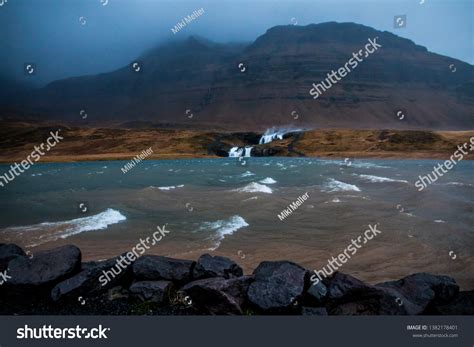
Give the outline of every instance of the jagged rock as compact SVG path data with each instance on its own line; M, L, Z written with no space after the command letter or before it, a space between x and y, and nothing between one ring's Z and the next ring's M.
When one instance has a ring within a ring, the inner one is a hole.
M435 305L429 313L437 315L474 315L474 290L470 291L464 291L459 293L456 299L449 303L442 305Z
M13 259L17 257L25 256L26 255L24 251L18 246L14 244L0 244L0 271L4 271L7 267L9 262Z
M306 292L306 298L311 302L313 302L317 304L320 304L324 302L328 292L327 287L320 281L317 283L310 282L310 286Z
M438 276L425 273L418 273L403 278L399 280L381 283L375 286L379 288L389 288L397 291L398 292L411 302L425 309L430 303L437 304L447 303L455 298L459 292L459 287L456 283L455 280L447 276Z
M54 301L99 293L115 286L126 283L131 276L132 270L131 266L122 268L117 265L117 260L121 257L116 257L105 261L84 263L82 265L82 270L77 274L57 284L51 291L51 296Z
M276 313L290 311L295 307L294 303L301 297L305 288L305 281L308 274L306 270L297 264L287 261L280 261L272 262L264 261L253 272L255 280L249 287L248 296L250 301L259 309L265 312L272 313Z
M393 315L416 314L421 313L421 309L412 303L395 290L385 290L366 284L351 276L337 272L329 279L328 292L328 310L331 315Z
M128 299L129 295L129 294L128 290L121 286L115 286L117 287L110 288L107 293L107 299L110 301L120 300L124 299Z
M176 259L160 256L144 256L138 259L133 265L133 271L134 275L137 280L148 280L152 281L159 280L166 280L183 283L189 282L192 278L192 274L195 263L194 261Z
M173 289L173 283L169 281L140 281L132 284L129 289L131 296L140 300L141 301L147 301L159 304L160 305L164 305L168 303Z
M198 310L208 314L241 315L247 301L247 290L253 278L249 276L241 276L243 277L229 279L219 278L211 278L198 280L187 284L182 289L189 297L192 303Z
M10 291L34 290L39 288L44 290L44 287L51 287L68 277L72 276L80 270L81 262L81 253L80 249L72 245L67 245L50 250L36 253L32 259L25 257L17 257L9 262L9 276L11 276L7 283Z
M240 277L244 274L242 268L229 258L218 256L212 256L208 254L203 254L198 260L194 268L193 273L194 279L200 279L214 277L222 277L227 279L234 277Z
M8 297L22 297L26 301L32 301L44 296L48 298L51 290L54 285L69 277L74 275L80 270L81 264L81 250L75 246L68 245L36 253L33 258L25 257L17 257L10 261L8 265L8 274L11 278L4 284L5 288L4 291Z
M284 153L287 149L281 146L271 146L267 144L268 145L263 145L255 146L252 150L252 156L256 157L273 156L279 155Z
M305 305L302 309L301 314L304 316L324 316L328 315L328 313L325 307L305 307Z
M328 291L327 295L329 300L337 300L341 299L350 300L351 297L356 297L361 293L366 292L371 289L371 287L354 277L336 271L329 281Z

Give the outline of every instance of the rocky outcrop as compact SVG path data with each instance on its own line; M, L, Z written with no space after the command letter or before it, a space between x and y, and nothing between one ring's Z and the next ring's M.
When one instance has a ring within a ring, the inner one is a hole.
M132 284L129 289L131 296L143 302L151 302L163 305L168 303L174 288L172 281L140 281Z
M200 279L214 277L222 277L227 279L234 277L239 277L243 275L243 271L241 267L234 262L228 258L223 257L219 256L212 256L208 254L203 254L198 260L195 266L193 271L193 275L195 279Z
M0 245L0 258L7 264L9 279L0 286L0 314L92 314L107 315L111 314L210 315L294 314L303 315L421 315L425 314L448 315L474 314L474 291L459 292L459 287L452 278L424 273L413 274L398 280L372 285L367 284L349 275L338 272L318 283L312 283L309 270L289 261L264 261L256 268L251 276L245 276L240 266L228 258L204 254L196 262L159 256L144 256L111 275L110 271L122 256L99 262L81 263L81 252L76 246L65 246L35 254L31 259L16 245ZM107 281L103 281L105 273L109 274Z
M243 309L247 300L247 291L252 279L251 277L241 277L232 279L216 278L211 278L195 281L188 284L181 289L188 295L191 301L198 310L207 314L221 314L225 315L234 314L243 314Z
M125 284L130 281L132 269L128 267L120 271L112 272L111 269L117 266L117 261L120 257L116 257L105 261L84 263L82 265L81 271L75 275L57 284L51 291L51 296L54 301L67 298L75 298L89 294L103 292L118 285ZM104 276L104 280L101 282L101 276Z
M305 287L306 278L308 274L306 270L300 266L291 262L285 261L277 262L263 262L254 270L254 282L250 285L248 293L249 299L257 308L264 312L273 313L281 313L293 309L303 295Z
M192 274L195 262L186 260L182 260L159 256L143 256L133 263L133 269L134 277L140 280L165 280L174 281L182 283L189 282L192 278Z
M0 244L0 271L4 271L7 267L9 261L17 257L21 257L26 255L24 251L21 248L14 244Z
M56 284L67 278L74 276L81 269L81 251L75 246L69 245L46 251L36 253L33 258L22 256L16 257L8 262L8 274L11 278L4 284L11 292L24 293L26 290L32 294L39 294L41 291L50 289Z

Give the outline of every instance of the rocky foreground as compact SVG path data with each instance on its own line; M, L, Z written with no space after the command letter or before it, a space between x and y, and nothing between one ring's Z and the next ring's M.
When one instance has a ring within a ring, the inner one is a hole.
M250 276L244 276L240 266L228 258L204 254L196 261L175 259L159 256L145 255L118 271L117 262L119 257L99 262L81 262L81 250L75 246L68 245L28 256L21 248L13 244L0 244L0 271L3 275L0 287L0 314L6 315L47 314L69 315L73 314L122 315L145 314L172 315L252 315L256 314L317 315L474 315L474 291L461 292L454 279L447 276L438 276L425 273L412 274L399 280L372 285L366 284L351 276L338 272L314 286L310 280L311 272L290 261L262 262ZM109 275L110 281L105 281L103 275L114 267L115 275Z

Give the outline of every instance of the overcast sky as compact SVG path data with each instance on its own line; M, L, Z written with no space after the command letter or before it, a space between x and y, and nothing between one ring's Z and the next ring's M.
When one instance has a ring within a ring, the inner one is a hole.
M190 35L196 34L220 42L253 41L270 27L295 23L302 25L331 21L344 22L353 22L392 32L427 47L429 51L456 58L474 64L474 40L473 35L474 9L472 0L327 0L323 1L315 0L174 0L170 1L152 0L0 0L0 46L1 54L0 75L16 78L27 78L23 72L25 63L36 63L36 76L28 76L29 80L41 84L66 77L112 71L129 63L146 50L167 40L183 39ZM203 7L206 12L175 35L170 29L185 16ZM400 29L393 29L394 15L407 15L407 27Z

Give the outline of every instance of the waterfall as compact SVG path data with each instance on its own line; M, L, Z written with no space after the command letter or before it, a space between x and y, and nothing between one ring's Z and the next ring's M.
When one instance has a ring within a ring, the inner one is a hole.
M282 128L278 129L278 128L273 127L271 128L266 130L265 132L260 139L259 144L266 144L271 142L277 139L279 140L283 140L283 136L288 133L291 132L298 132L302 131L302 129L298 129L291 127Z
M236 147L232 147L229 152L229 157L241 157L243 153L243 148Z
M251 157L251 152L253 148L254 147L250 147L246 146L245 148L243 147L232 147L229 152L229 157Z
M261 140L260 138L259 144L266 144L271 142L276 139L282 140L283 138L284 133L278 134L280 133L275 133L267 135L262 135Z
M253 147L245 147L245 152L244 156L247 157L251 157L251 151Z

